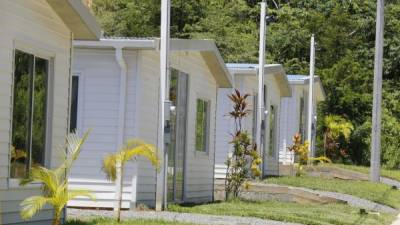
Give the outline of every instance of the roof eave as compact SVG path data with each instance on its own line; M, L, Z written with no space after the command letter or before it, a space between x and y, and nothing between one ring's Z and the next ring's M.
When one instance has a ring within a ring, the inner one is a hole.
M220 88L228 88L233 87L233 79L231 74L227 68L225 63L214 41L212 40L204 40L182 39L171 39L170 48L171 52L178 51L196 52L200 52L201 55Z
M280 64L274 64L270 65L265 65L265 73L263 74L273 74L273 76L278 85L280 92L281 97L291 97L292 95L292 90L289 83L288 79L282 65Z
M96 20L87 7L79 0L46 0L48 3L71 31L74 35L74 40L98 40L101 35L101 29Z
M114 48L135 49L152 50L156 50L158 46L158 43L153 39L143 39L137 40L131 41L133 40L116 39L118 40L110 39L100 39L100 41L74 41L74 47L77 48L101 49L108 48Z
M233 87L233 79L231 74L226 67L226 65L218 49L213 40L201 40L179 39L171 39L170 48L171 52L183 51L192 52L199 52L217 83L218 87L225 88ZM102 39L99 41L74 41L74 47L76 48L103 49L118 48L129 49L154 50L159 51L159 38L154 38L152 39Z
M315 99L319 102L320 101L325 101L326 97L326 93L323 87L322 82L319 76L315 76L314 79L314 84L317 84L318 89L317 90L317 99ZM304 84L309 84L309 78L307 78L304 80Z

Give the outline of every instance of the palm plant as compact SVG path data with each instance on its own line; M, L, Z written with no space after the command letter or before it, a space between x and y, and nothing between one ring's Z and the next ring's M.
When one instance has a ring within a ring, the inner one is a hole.
M352 132L354 128L352 124L344 118L340 116L336 115L329 115L324 118L324 147L325 155L331 156L329 157L331 158L335 158L334 155L334 151L340 148L340 145L338 141L340 137L343 137L346 142L348 142L350 138ZM345 153L343 149L341 149L340 154L344 156Z
M26 199L20 204L21 207L20 214L23 219L30 219L36 214L47 204L51 205L54 210L53 225L59 225L61 220L62 211L66 205L68 201L73 199L78 196L86 196L90 198L94 198L88 190L68 190L67 176L69 173L72 165L79 155L83 144L87 138L90 131L87 131L81 139L75 132L68 135L67 136L65 145L60 148L60 152L64 153L65 159L59 167L51 170L41 166L35 166L30 169L28 178L21 180L20 185L24 186L31 183L41 183L41 187L42 195L38 196L33 196Z
M128 140L122 148L122 149L115 153L109 155L104 159L103 164L103 170L111 181L115 182L119 185L119 189L117 195L118 204L117 207L117 221L120 222L121 216L122 198L124 165L129 161L134 160L139 156L142 156L148 159L158 171L159 165L159 161L157 153L155 146L136 139L131 139L133 140Z

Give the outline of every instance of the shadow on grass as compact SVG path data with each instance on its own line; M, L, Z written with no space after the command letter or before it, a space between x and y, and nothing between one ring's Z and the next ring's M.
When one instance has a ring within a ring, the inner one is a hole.
M199 203L189 202L177 204L173 204L171 205L175 205L183 207L190 208L203 205L208 205L222 203L225 201L213 201L215 202L211 202Z
M98 223L95 221L84 221L72 220L67 222L63 225L95 225Z

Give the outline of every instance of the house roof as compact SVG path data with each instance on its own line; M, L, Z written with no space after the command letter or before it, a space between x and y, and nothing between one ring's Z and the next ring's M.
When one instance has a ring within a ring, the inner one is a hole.
M170 46L171 52L178 51L195 52L199 52L213 75L219 86L225 88L232 87L233 83L232 77L226 66L224 61L220 53L213 40L204 40L182 39L171 39ZM109 38L100 39L100 41L75 41L74 44L75 48L85 48L112 49L116 48L129 49L159 50L160 46L160 39L156 38L135 38L107 37Z
M296 85L308 85L309 83L309 76L307 75L287 75L288 79L290 84ZM314 84L318 85L317 86L316 93L317 101L324 101L326 97L326 94L319 76L314 76Z
M81 0L46 0L51 7L71 31L74 35L74 40L99 40L101 33L101 29L94 17L90 12L88 8L85 6Z
M291 97L292 95L291 86L290 88L289 82L283 67L281 64L266 64L264 68L265 68L264 73L265 76L273 76L278 85L278 87L280 91L282 97ZM258 64L235 63L228 63L227 66L231 72L233 74L256 75L257 75L258 65Z

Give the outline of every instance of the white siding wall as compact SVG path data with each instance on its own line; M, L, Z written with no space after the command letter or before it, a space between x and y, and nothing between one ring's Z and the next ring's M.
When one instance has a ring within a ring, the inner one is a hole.
M295 134L299 132L300 118L300 100L303 95L303 86L299 85L291 85L292 89L292 97L288 97L282 98L281 103L282 108L280 122L280 134L281 132L280 139L279 162L283 164L288 164L293 163L294 158L294 154L287 149L287 148L293 144L292 138Z
M229 142L231 141L232 137L231 135L234 128L233 122L231 118L228 114L232 109L232 105L227 96L232 93L232 88L219 88L218 91L217 107L216 122L216 145L215 152L216 150L215 157L215 178L225 178L226 171L226 167L225 163L232 146Z
M215 178L225 178L226 168L224 163L232 146L228 144L231 138L229 134L233 132L233 120L228 117L224 117L225 114L231 110L230 105L230 100L225 96L233 89L219 89L217 117L219 121L217 121L217 136L216 155L215 174ZM263 165L264 175L278 175L279 165L280 131L279 132L281 114L280 93L275 79L271 76L266 76L265 82L267 86L267 105L264 107L269 111L271 104L275 106L277 111L277 125L274 155L269 157L268 153L269 135L269 123L266 128L266 132L264 141L264 145L263 154ZM249 109L253 111L254 98L257 92L258 85L256 76L252 75L245 75L237 74L234 76L235 82L235 88L241 92L251 94L251 95L248 99ZM244 120L243 125L244 129L248 131L251 136L253 136L254 126L254 112L251 112L249 116Z
M138 96L137 101L137 136L141 139L152 144L157 145L158 108L159 92L159 55L152 51L140 51L138 55L138 69L137 90ZM138 158L138 165L137 190L137 202L146 204L152 206L155 204L156 180L156 172L150 163L145 158Z
M270 111L270 106L273 105L276 112L276 116L275 120L277 124L275 132L275 146L272 155L269 155L269 146L272 142L270 139L270 126L273 126L269 122L269 118L266 127L264 147L263 162L264 167L263 168L263 175L278 175L279 171L279 141L280 137L279 126L279 122L281 113L280 104L281 97L277 82L272 76L267 76L265 80L267 87L267 103L266 110Z
M96 201L81 199L69 202L69 206L113 207L115 185L107 181L101 170L101 163L105 155L116 150L119 97L119 69L116 63L113 50L75 50L74 70L81 76L80 83L78 110L78 128L81 132L89 128L94 129L81 153L81 157L76 163L72 172L70 182L72 188L88 188L94 190L98 196ZM214 79L203 60L198 53L183 54L175 53L171 60L172 67L189 74L188 118L187 131L188 129L187 141L185 195L185 201L212 201L213 187L214 133L215 128L216 94L217 87ZM128 65L128 82L125 129L125 139L135 137L155 145L157 144L157 131L159 88L159 52L148 50L141 51L124 51L125 59ZM124 207L129 207L129 199L134 203L142 203L153 206L155 202L156 182L156 172L152 165L144 158L139 158L136 163L126 168L125 172ZM209 154L194 152L195 134L196 96L211 100L211 115L209 139Z
M214 173L215 139L215 128L217 88L216 82L199 53L194 53L189 54L183 53L179 53L174 56L172 60L172 66L180 70L189 74L189 89L188 104L187 145L186 153L184 195L185 201L192 202L196 202L211 201L213 194L213 187L214 183L213 178ZM195 132L196 110L197 98L207 99L210 103L210 122L208 138L209 138L207 153L195 151Z
M109 181L101 170L103 159L109 154L117 151L119 105L120 103L120 88L121 82L120 69L115 59L115 50L88 50L76 49L74 56L74 73L79 76L78 107L78 131L82 133L89 129L93 129L82 150L81 155L74 165L70 177L70 186L72 189L77 188L81 188L93 190L96 195L96 200L94 201L81 197L69 202L69 206L100 207L113 207L115 196L115 184ZM136 84L135 80L137 76L136 52L132 51L123 53L128 68L126 102L126 117L124 131L124 140L135 137ZM128 163L125 167L125 171L123 197L123 208L129 208L132 201L136 200L132 194L136 192L132 190L132 181L136 176L136 169L134 163Z
M19 224L24 223L19 217L19 202L25 198L39 193L39 189L34 187L28 188L14 187L7 182L9 163L9 157L11 126L11 118L13 70L12 62L13 58L14 41L27 43L32 50L46 51L54 56L54 70L52 86L56 87L51 95L54 99L52 103L53 107L53 114L48 116L52 119L47 123L52 124L52 136L50 137L53 149L63 143L67 130L69 73L70 43L70 32L63 23L44 0L2 0L0 3L0 118L0 207L2 210L0 223L5 224ZM32 224L50 224L52 217L52 210L48 207L42 212L33 218L33 220L25 223ZM59 154L52 151L51 158L51 166L55 166L59 164Z
M230 142L232 138L231 134L233 133L234 129L234 122L232 118L226 115L232 110L232 105L230 99L226 96L232 93L234 89L226 88L222 89L219 89L218 97L217 116L216 140L215 178L222 178L222 179L226 177L226 168L225 162L227 158L230 151L232 151L232 145L228 143ZM253 110L255 101L255 97L257 92L257 80L255 76L249 75L234 75L235 83L235 88L239 90L243 94L251 94L247 101L248 105L248 109L251 110L249 116L245 118L242 125L243 129L247 130L250 136L253 137L253 122L255 114Z
M215 132L215 120L217 88L216 82L199 53L174 53L171 58L171 66L181 71L189 74L188 118L187 131L187 147L186 151L184 195L185 201L193 202L206 201L212 200L213 192L213 180ZM139 90L140 94L139 103L140 106L138 114L138 136L146 140L151 143L156 144L157 140L157 132L159 76L159 56L157 52L153 51L141 51L139 58ZM209 147L208 153L195 152L195 128L196 100L199 97L209 100L211 104L210 111L211 122L210 120ZM137 201L148 204L153 205L155 198L155 182L156 174L150 163L145 160L139 160L138 175L138 184Z

